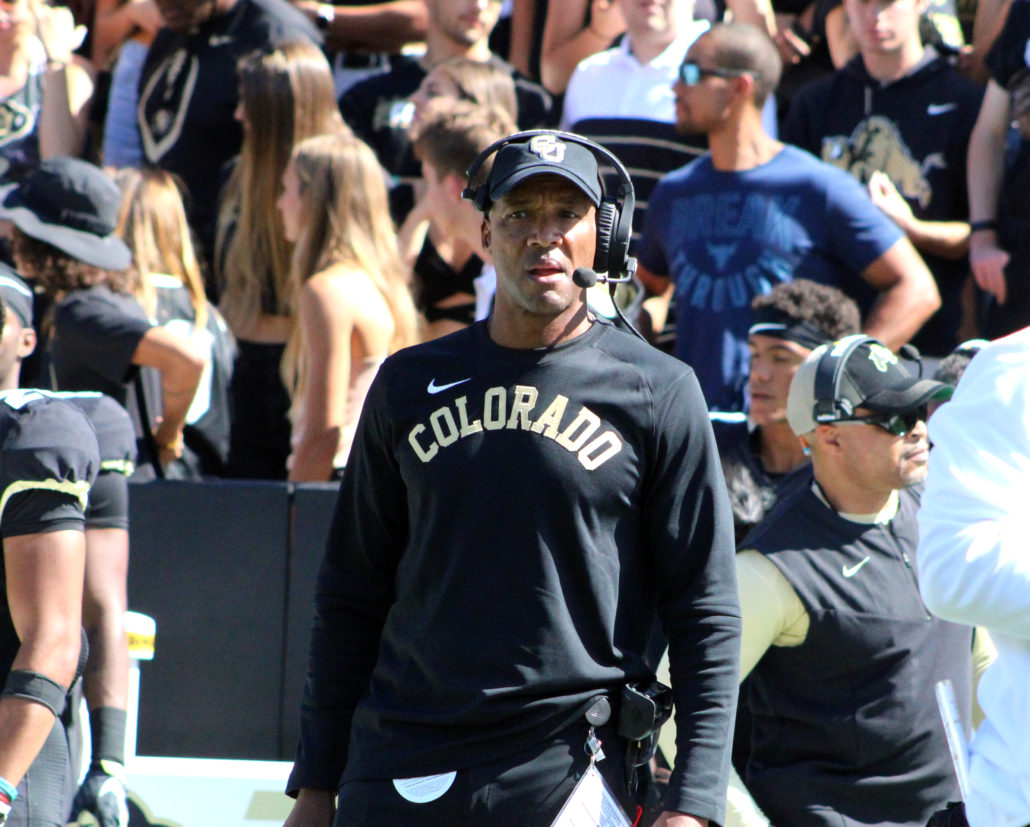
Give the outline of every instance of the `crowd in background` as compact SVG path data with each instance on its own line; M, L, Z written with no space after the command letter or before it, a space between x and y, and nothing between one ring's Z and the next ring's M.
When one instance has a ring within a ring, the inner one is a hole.
M843 287L868 318L866 328L895 348L912 338L925 354L941 358L966 338L1010 332L1028 321L1018 275L1024 237L1017 185L1023 162L1020 1L1003 36L1006 0L979 3L720 0L669 0L663 3L424 0L329 5L301 0L133 0L62 7L18 0L5 6L0 52L7 135L0 136L5 182L18 182L44 158L68 155L92 160L114 176L124 192L118 231L133 248L134 261L113 292L135 298L150 321L207 366L182 431L151 438L162 414L160 364L135 357L141 376L137 397L142 476L329 480L343 467L364 392L383 357L400 347L465 326L489 314L493 277L478 243L476 214L461 209L462 169L444 170L417 138L462 118L471 156L510 130L558 126L592 138L615 153L629 170L637 195L632 252L642 255L641 278L615 295L659 346L695 365L712 410L745 412L750 300L778 283L802 276ZM752 225L763 184L741 178L735 199L719 201L688 183L693 218L687 222L659 196L662 212L648 218L656 183L710 149L719 167L721 131L683 103L706 79L682 74L690 46L712 23L728 17L753 24L775 39L783 77L767 80L760 128L778 152L778 136L820 158L823 167L840 167L859 183L849 188L828 177L826 203L808 207L799 224L824 224L836 237L819 240L803 225L811 255L774 260L727 226ZM44 321L41 334L58 345L41 348L21 382L53 387L60 332ZM919 49L906 57L901 6L918 15ZM869 6L881 22L848 20ZM61 292L38 290L40 303L62 301ZM853 217L864 210L884 215L884 222Z

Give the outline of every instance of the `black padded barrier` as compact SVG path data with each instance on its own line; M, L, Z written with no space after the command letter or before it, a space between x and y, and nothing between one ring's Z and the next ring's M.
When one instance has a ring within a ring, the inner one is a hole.
M281 684L289 536L290 488L281 483L155 481L131 486L129 608L154 617L157 625L155 660L142 663L137 753L142 755L273 760L280 756Z
M299 735L299 715L301 695L306 674L313 609L313 599L317 575L323 556L326 539L337 494L338 484L299 484L294 489L293 508L293 534L289 564L284 661L280 756L281 760L294 760Z

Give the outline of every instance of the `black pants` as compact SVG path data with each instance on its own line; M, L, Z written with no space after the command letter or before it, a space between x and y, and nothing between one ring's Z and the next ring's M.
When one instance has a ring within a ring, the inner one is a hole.
M391 780L347 781L340 787L337 814L333 827L354 827L362 825L387 825L397 827L548 827L590 764L583 747L588 729L584 721L568 728L547 743L494 762L458 771L453 784L439 799L423 804L410 803L398 793ZM596 765L632 822L638 811L626 792L624 778L624 755L613 725L598 729L606 758Z
M68 740L63 723L57 719L43 747L18 786L18 796L7 819L7 827L64 827L70 809L74 783L70 761Z

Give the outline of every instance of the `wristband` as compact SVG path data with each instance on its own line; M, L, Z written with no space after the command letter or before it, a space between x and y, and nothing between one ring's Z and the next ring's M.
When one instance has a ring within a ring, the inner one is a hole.
M998 231L997 222L993 219L975 221L970 223L970 230L971 234L981 231Z
M0 776L0 804L7 804L7 811L0 809L0 814L6 815L10 808L10 806L18 796L17 789L13 786L4 778Z

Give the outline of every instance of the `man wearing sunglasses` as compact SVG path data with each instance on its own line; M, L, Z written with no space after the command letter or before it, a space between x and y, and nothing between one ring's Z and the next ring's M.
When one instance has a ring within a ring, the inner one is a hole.
M922 827L934 811L959 796L934 693L937 680L951 679L966 724L971 711L973 629L931 617L920 597L914 568L918 535L916 517L929 456L924 408L930 400L948 398L951 386L912 376L884 344L860 334L815 349L794 374L788 398L786 418L812 459L812 481L785 494L762 523L744 541L737 565L743 617L741 676L750 675L749 701L753 718L745 784L772 824L806 827L869 825ZM990 644L978 634L978 655Z
M653 191L637 252L639 277L652 294L667 296L674 290L676 325L676 356L694 367L711 410L743 411L748 359L747 335L755 317L749 302L780 284L800 277L837 287L859 303L867 331L894 349L905 343L940 304L932 277L910 242L849 175L773 138L762 125L762 108L779 83L781 64L774 42L763 32L744 23L717 24L691 44L674 86L677 126L682 133L707 133L710 152L664 177ZM652 317L654 329L661 329L665 319Z

